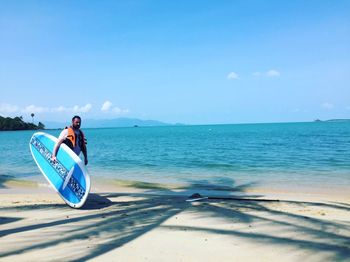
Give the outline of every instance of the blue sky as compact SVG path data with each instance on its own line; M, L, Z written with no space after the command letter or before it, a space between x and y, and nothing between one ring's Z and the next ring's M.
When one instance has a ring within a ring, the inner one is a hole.
M104 118L133 117L191 124L308 121L333 118L350 118L350 1L267 1L142 1L12 1L0 0L0 115L6 116L23 115L25 119L30 119L30 112L35 112L37 121L70 119L73 114L79 114L85 118Z

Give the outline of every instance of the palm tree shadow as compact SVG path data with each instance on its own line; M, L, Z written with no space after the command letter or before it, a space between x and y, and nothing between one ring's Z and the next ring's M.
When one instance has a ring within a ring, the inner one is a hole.
M59 208L62 213L73 214L67 219L58 219L54 221L45 221L19 228L11 228L1 234L5 242L7 235L20 234L30 231L43 236L44 240L40 242L30 243L26 242L21 246L0 253L0 258L46 248L55 247L63 243L71 243L71 250L82 250L82 244L91 239L102 239L83 251L74 253L74 257L67 255L56 259L64 259L80 261L95 258L120 247L158 227L164 227L163 222L183 211L188 210L207 216L224 218L231 223L242 223L248 225L255 221L270 223L274 226L283 226L292 231L305 232L309 237L329 240L331 244L319 243L315 241L294 240L270 234L241 232L236 230L221 230L209 228L188 227L189 230L196 230L218 234L222 234L249 239L253 241L265 240L272 244L284 244L292 247L305 248L316 252L324 249L333 253L335 258L342 259L349 254L349 249L343 246L348 243L342 234L334 233L336 227L346 231L349 227L337 223L327 222L317 219L309 218L284 211L272 209L269 205L268 199L261 199L262 195L251 195L246 193L253 184L235 185L234 181L225 179L224 184L211 183L207 180L195 181L177 191L166 187L153 189L149 186L141 193L134 193L130 194L109 192L90 195L86 203L82 209L76 210L61 206L51 208ZM200 192L209 196L207 200L194 205L185 201L193 192ZM48 228L61 232L60 236L44 238ZM315 204L328 205L323 203L291 202L291 204L303 206ZM39 210L46 210L50 206L40 206ZM30 208L23 207L21 211L31 210ZM332 205L328 208L337 208L337 205ZM265 217L259 213L270 215Z
M206 232L210 234L219 234L248 239L252 241L269 243L276 246L281 245L314 252L329 252L334 260L347 260L350 256L350 225L339 221L326 221L322 219L315 218L283 211L269 207L272 201L274 205L292 205L298 208L306 208L314 206L346 212L348 210L340 205L314 202L278 201L266 199L257 199L218 197L210 197L206 200L202 201L200 205L193 206L194 212L202 215L223 218L232 223L240 223L246 226L247 230L222 230L210 228L191 226L185 227L186 231L197 231ZM302 237L298 239L286 237L277 233L272 234L268 232L261 233L257 228L257 233L252 231L252 224L256 222L258 224L269 224L272 232L276 228L284 227L286 232L299 233ZM181 228L183 231L184 227L174 226L164 226L172 230Z
M48 239L40 243L31 243L23 247L17 248L0 253L0 258L35 250L57 246L62 243L76 242L78 240L84 240L93 238L97 238L102 235L106 235L103 244L98 244L87 252L82 253L79 257L75 258L70 257L69 260L85 260L96 257L111 250L119 247L157 227L167 219L182 210L185 205L183 199L179 202L172 198L148 195L139 195L144 199L140 200L130 200L123 203L110 202L106 208L96 208L94 202L92 205L92 213L72 218L37 224L2 231L1 236L3 239L8 235L19 234L30 231L34 231L39 234L47 228L51 229L70 226L71 229L67 231L61 231L60 236L52 240ZM103 198L116 197L121 195L113 193L111 194L105 194ZM100 201L100 195L96 198ZM68 208L66 210L73 210ZM87 210L80 210L83 212Z
M0 225L2 225L18 221L23 219L24 218L14 217L0 217Z
M6 257L11 255L24 253L33 250L52 247L66 242L97 237L104 233L110 235L107 241L102 244L90 249L87 255L82 256L77 259L84 260L93 258L111 250L117 248L134 239L157 227L167 219L184 210L188 207L188 203L185 202L186 196L192 190L194 185L189 185L179 193L166 188L161 189L161 194L159 194L160 187L155 190L148 188L144 193L140 194L135 193L129 195L130 200L124 201L113 201L111 200L128 194L110 193L91 194L87 200L86 204L79 210L71 209L63 204L53 205L44 204L40 205L29 205L16 208L24 212L32 210L35 208L39 210L47 210L60 208L62 214L69 212L84 212L89 211L87 215L84 215L39 223L9 229L1 231L1 237L5 237L9 235L18 234L30 231L39 233L47 228L57 228L70 226L73 229L66 231L62 231L61 236L53 240L49 240L39 243L31 243L23 247L12 250L8 250L0 255L0 257Z

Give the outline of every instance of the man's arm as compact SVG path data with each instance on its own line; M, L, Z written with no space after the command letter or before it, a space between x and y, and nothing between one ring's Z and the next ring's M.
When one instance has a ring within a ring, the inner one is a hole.
M63 129L58 138L58 140L54 148L52 155L52 161L56 161L56 157L58 150L60 146L64 141L66 138L68 134L68 130L67 129Z
M64 139L59 139L55 146L52 154L52 159L51 157L52 161L54 161L55 163L56 159L57 152L61 144L63 143Z
M84 145L83 149L82 147L82 152L84 156L84 160L86 160L84 162L86 166L88 164L87 151L86 145Z

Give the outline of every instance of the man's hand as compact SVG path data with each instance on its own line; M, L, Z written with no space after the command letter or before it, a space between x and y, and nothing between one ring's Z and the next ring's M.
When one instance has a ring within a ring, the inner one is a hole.
M88 159L86 157L84 162L86 166L88 163Z

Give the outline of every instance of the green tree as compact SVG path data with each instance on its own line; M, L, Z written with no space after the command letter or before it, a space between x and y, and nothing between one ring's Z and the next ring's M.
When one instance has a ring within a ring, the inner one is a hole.
M32 121L33 124L34 122L34 118L35 114L33 113L31 113Z
M45 129L45 125L43 123L39 122L38 125L38 129Z
M30 130L45 129L45 125L43 123L39 122L38 126L33 123L24 122L22 117L16 117L12 118L8 117L5 118L5 117L0 116L0 130Z

